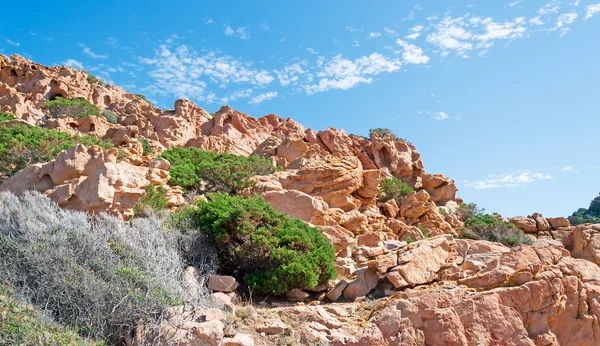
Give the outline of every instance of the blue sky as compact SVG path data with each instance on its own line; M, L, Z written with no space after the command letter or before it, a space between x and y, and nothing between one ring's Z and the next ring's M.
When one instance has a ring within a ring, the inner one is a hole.
M597 142L600 122L600 0L416 1L229 1L225 2L159 1L73 1L29 2L27 13L17 1L3 5L6 14L0 24L0 53L17 53L44 64L66 64L86 70L129 91L144 94L162 108L169 108L178 97L186 97L212 112L225 103L256 117L272 113L291 118L317 130L331 126L366 136L369 128L386 127L415 144L429 173L443 173L455 179L462 199L507 216L541 212L548 216L566 215L585 205L600 192L600 159Z

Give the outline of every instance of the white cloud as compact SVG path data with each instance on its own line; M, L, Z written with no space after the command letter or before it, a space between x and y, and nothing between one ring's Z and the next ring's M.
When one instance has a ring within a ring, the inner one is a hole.
M540 16L537 16L530 19L529 18L529 23L533 25L540 26L540 25L544 25L544 23L545 22L541 21Z
M302 62L299 62L285 66L283 69L274 71L277 75L278 80L282 86L295 85L300 81L300 78L306 75L308 71L305 70L305 67L307 64L306 60Z
M251 104L259 104L265 101L271 100L277 97L278 96L278 92L268 92L256 96L251 99L248 103Z
M541 180L550 180L554 178L549 175L532 171L524 171L524 172L499 175L489 175L485 180L466 182L465 186L470 188L479 189L501 188L522 186L528 184Z
M10 39L6 38L6 42L10 45L17 47L20 47L20 42L17 42Z
M82 63L76 60L72 59L67 59L64 63L63 61L63 65L72 67L77 69L84 70L84 67Z
M429 57L423 54L423 50L415 45L402 40L398 39L397 44L401 46L403 50L402 56L405 63L410 64L426 64L430 59Z
M390 59L378 53L373 53L368 56L364 56L353 61L345 58L340 54L326 62L322 59L317 63L322 69L316 74L320 78L317 84L305 85L304 88L308 94L325 91L331 89L336 89L347 90L361 83L372 83L372 76L378 75L384 73L390 73L399 70L402 64L398 59Z
M221 104L222 103L227 103L238 99L251 97L253 90L249 88L247 89L239 90L225 96L220 99ZM213 98L217 96L213 94Z
M238 36L241 40L246 40L250 39L250 31L248 31L246 27L240 27L234 30L230 25L226 25L225 27L225 31L224 32L226 36L234 36L234 35Z
M308 47L307 46L306 51L309 53L314 55L319 53L314 49L310 47Z
M345 29L351 32L361 32L365 29L362 27L358 28L350 26L346 26Z
M385 27L384 26L383 31L392 36L397 36L397 35L396 31L387 27Z
M368 36L368 39L371 39L381 37L381 33L377 32L370 32Z
M173 47L169 45L161 45L155 51L154 57L150 58L143 57L139 59L141 63L149 66L148 74L153 81L152 85L147 88L146 92L156 95L169 95L182 98L192 98L202 101L208 100L206 90L211 83L219 88L226 88L231 84L248 86L244 89L261 87L272 82L274 78L268 71L253 69L251 63L239 61L229 56L221 56L213 52L205 53L201 55L184 45ZM220 98L216 95L209 99L216 100Z
M598 4L595 4L587 6L586 10L586 14L584 19L586 20L591 18L595 15L599 13L600 13L600 3L596 3Z
M353 39L352 46L355 47L359 47L360 45L358 40L357 39Z
M210 24L214 23L213 19L207 18L206 18L203 20L204 24Z
M562 168L562 172L571 172L573 171L573 167L571 166L565 166Z
M427 36L426 41L439 47L442 51L442 56L448 55L449 51L455 51L460 57L469 57L469 52L474 48L473 43L467 42L473 38L473 34L468 30L469 25L464 16L463 17L453 18L447 15L442 21L435 25L435 31Z
M114 48L118 48L119 47L119 43L117 39L113 37L108 37L106 41L106 44Z
M264 30L266 31L270 30L270 24L269 26L268 22L265 21L261 23L259 27Z
M552 0L548 2L543 6L543 7L538 10L539 15L543 15L555 13L560 9L560 1L558 0Z
M509 7L512 7L517 5L522 2L522 0L518 0L516 1L515 1L511 3L508 4Z
M559 16L553 29L551 30L556 30L563 27L564 26L571 24L578 18L578 14L574 12L569 12L571 13L564 13Z
M444 112L437 112L435 116L433 117L437 120L444 120L448 118L449 116Z
M87 47L83 44L78 45L83 49L83 51L82 49L83 54L87 55L94 59L104 59L108 58L108 55L103 55L94 53L91 49Z

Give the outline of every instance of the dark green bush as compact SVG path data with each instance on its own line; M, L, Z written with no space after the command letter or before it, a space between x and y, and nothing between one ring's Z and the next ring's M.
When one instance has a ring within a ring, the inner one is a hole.
M54 321L72 328L85 338L116 344L125 333L143 323L149 333L155 330L165 309L170 306L183 304L184 300L201 307L208 304L207 293L203 290L192 293L187 290L183 278L184 262L179 252L179 240L177 232L166 232L155 218L133 219L131 225L103 214L92 217L84 213L62 209L38 192L27 192L19 196L0 191L0 278L14 289L18 295L35 306L44 309Z
M153 149L147 139L143 138L139 138L138 141L142 144L143 154L144 155L150 154L153 153Z
M484 240L501 243L506 246L513 247L525 244L532 244L531 239L525 235L523 231L519 229L512 223L504 221L493 215L487 214L483 214L483 209L478 209L476 205L472 203L463 206L463 211L470 216L464 221L465 226L462 230L462 236L469 239Z
M166 208L167 208L168 202L167 193L168 191L163 185L156 187L153 185L148 185L145 189L145 193L138 201L134 208L134 216L146 216L152 212L157 212Z
M135 96L143 100L149 104L152 105L154 104L148 100L143 94L135 94Z
M171 163L169 184L173 186L177 185L188 191L222 192L234 194L239 190L253 185L255 183L250 178L256 175L265 175L273 173L276 169L270 161L264 158L252 155L248 157L229 154L220 154L193 148L173 148L163 152L160 157L167 159Z
M586 223L600 223L600 195L591 201L588 209L584 208L580 208L576 211L570 216L568 218L572 225L578 225Z
M61 97L57 97L55 100L47 101L42 107L43 109L47 109L51 118L58 118L63 116L77 118L84 118L90 116L99 116L100 114L98 108L87 100L83 98L65 99Z
M110 110L106 109L104 110L103 110L101 114L109 123L113 124L117 124L118 120L118 115L114 112Z
M106 149L113 147L109 141L102 140L89 136L75 136L62 132L54 130L50 130L38 127L21 125L8 128L0 124L0 182L4 181L15 173L31 164L53 160L60 151L65 150L77 144L82 144L87 146L98 145Z
M15 291L4 285L0 284L0 345L101 345L92 341L84 340L74 331L70 328L55 324L45 318L45 316L41 316L40 312L33 307L19 300L14 294Z
M1 112L0 110L0 121L4 121L11 120L17 119L16 118L13 114L5 112Z
M378 194L378 199L382 202L386 202L393 199L396 200L397 204L400 205L406 196L410 193L414 191L410 186L401 180L396 178L385 178L381 183L379 187Z
M275 210L258 195L248 198L220 193L209 194L209 201L199 201L195 207L187 209L176 216L178 223L184 222L193 228L197 228L204 232L215 246L217 250L222 272L241 278L256 292L280 295L293 288L312 288L336 276L333 264L335 260L335 250L319 228L312 227L298 219L289 218L286 214Z

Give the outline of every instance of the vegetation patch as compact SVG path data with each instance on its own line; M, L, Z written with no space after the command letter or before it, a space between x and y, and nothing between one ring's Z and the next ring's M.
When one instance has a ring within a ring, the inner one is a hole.
M254 182L250 178L256 175L267 175L273 173L276 169L270 161L264 158L252 155L248 157L229 154L220 154L193 148L173 148L163 152L160 157L167 159L171 163L169 184L173 186L179 186L188 192L192 191L207 192L223 192L233 194L242 189L253 186Z
M118 115L114 112L110 110L106 109L104 110L103 110L101 114L109 123L113 124L117 124L118 120Z
M0 277L14 288L17 294L38 307L42 307L55 321L74 329L82 337L114 344L129 330L143 323L150 330L156 327L160 317L166 307L181 304L185 301L202 306L208 306L207 292L201 291L189 294L182 279L184 262L179 252L179 238L177 232L165 232L158 220L153 218L135 219L128 225L117 219L106 215L98 215L93 219L84 213L62 209L40 193L28 192L18 197L3 191L0 195Z
M589 208L580 208L576 211L570 216L568 218L572 225L578 225L586 223L600 223L600 196L594 198L590 203Z
M66 99L58 96L55 100L48 101L41 107L48 111L51 118L67 117L78 118L83 118L91 116L99 116L100 114L98 107L97 107L84 98Z
M8 128L0 124L0 182L2 182L17 172L32 164L43 162L47 162L53 160L60 151L65 150L77 144L82 144L86 146L98 145L106 149L111 148L112 144L107 140L103 140L88 136L75 136L62 132L33 126L19 125Z
M87 79L88 83L93 84L97 84L101 86L105 86L106 84L103 80L99 78L88 72L87 75Z
M147 216L153 213L163 210L167 208L168 202L167 193L168 191L166 187L162 186L155 187L154 185L148 185L145 189L145 193L138 201L134 208L134 216Z
M1 112L0 110L0 122L3 121L5 121L17 119L13 114L6 112Z
M506 246L513 247L519 246L523 244L531 245L533 243L531 239L525 235L525 233L510 222L504 221L497 215L484 214L485 209L480 209L473 203L469 204L464 204L460 206L457 215L463 219L465 225L462 231L463 238L478 240L486 240L500 243Z
M138 141L142 144L143 154L144 155L150 154L153 153L153 149L147 139L143 138L139 138Z
M393 199L400 205L406 196L410 193L414 191L408 184L399 179L395 178L385 178L379 186L378 195L378 199L382 202L386 202Z
M14 295L14 291L5 285L0 285L0 345L98 345L102 344L81 338L73 329L53 323L43 316L33 307L21 301Z
M375 128L369 130L369 136L372 137L387 138L391 138L395 141L399 141L411 144L411 143L404 139L394 134L390 129L386 128Z
M335 260L335 251L329 240L323 235L320 229L313 227L298 219L292 219L284 213L275 210L258 195L248 198L220 193L209 194L209 201L200 201L193 207L185 210L176 215L176 224L186 223L191 227L201 230L215 246L221 266L221 272L241 278L255 292L259 293L280 295L293 288L312 288L334 277L336 273L333 265Z

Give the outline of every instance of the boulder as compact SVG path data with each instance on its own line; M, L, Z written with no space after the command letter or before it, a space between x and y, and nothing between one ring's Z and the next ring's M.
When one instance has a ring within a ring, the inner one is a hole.
M208 282L208 289L213 291L222 292L232 292L236 290L238 286L238 284L235 278L231 276L214 275L210 275Z
M565 227L569 227L571 226L570 222L567 218L561 217L558 217L554 218L547 218L548 223L551 225L552 229L559 229Z
M367 294L377 286L379 280L377 274L372 270L368 268L364 268L357 271L357 276L355 280L349 283L344 291L343 295L346 299L350 300L354 300L357 298L366 296Z
M532 216L536 223L537 230L540 231L547 231L551 229L551 227L548 221L542 215L538 213L534 213Z
M515 224L516 227L527 233L537 233L538 230L536 221L533 218L529 217L522 216L518 216L510 219L508 220L512 223Z

